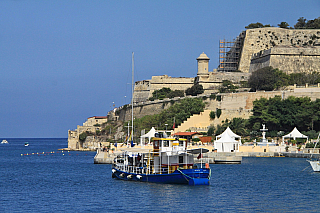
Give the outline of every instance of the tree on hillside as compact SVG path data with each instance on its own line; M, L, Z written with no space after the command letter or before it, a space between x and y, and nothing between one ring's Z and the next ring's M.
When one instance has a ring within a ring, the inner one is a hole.
M320 29L320 17L316 18L313 20L308 20L303 17L300 17L297 21L297 22L294 26L295 29Z
M198 94L202 94L204 91L203 86L199 84L195 84L190 88L189 88L185 91L186 95L197 96Z
M184 92L181 90L173 90L175 91L171 91L171 92L167 94L167 98L182 97L184 97Z
M248 84L252 91L263 90L267 91L271 91L275 89L279 89L280 87L287 86L288 84L288 76L284 73L281 71L277 69L273 69L272 67L266 67L258 70L252 73L248 80Z
M180 101L175 103L167 109L162 111L161 113L153 115L148 115L138 119L135 119L135 125L137 129L136 132L140 132L140 130L145 129L151 129L151 127L157 127L160 129L164 129L166 128L165 124L168 124L168 129L172 129L174 122L174 118L175 120L175 126L179 125L188 118L194 114L198 114L204 110L205 104L202 99L198 98L185 98L180 100Z
M281 28L289 29L287 28L289 28L289 24L286 22L281 22L281 23L277 25Z
M222 86L219 87L219 92L222 93L227 93L236 92L236 89L238 89L238 87L233 85L231 81L229 80L223 80L222 82Z
M311 72L305 73L307 72L302 72L300 73L291 73L289 76L289 84L291 85L295 84L300 85L305 85L306 83L311 84L315 84L320 83L320 73L318 72Z
M181 90L175 90L173 91L169 88L163 87L163 88L159 90L155 90L152 94L153 96L148 100L154 100L158 99L163 100L165 98L183 97L184 97L184 92Z
M308 20L303 17L301 17L296 21L298 21L294 26L295 29L304 29L306 26L306 20Z
M250 116L247 128L257 131L260 129L262 124L266 124L270 132L271 131L277 131L281 130L287 132L291 131L295 126L301 131L316 130L320 130L320 99L313 101L308 97L289 97L286 99L282 100L280 96L276 96L276 97L268 99L262 98L253 102L253 114L254 115Z
M268 27L272 27L268 24L269 25L263 25L262 23L256 22L258 23L252 23L245 27L247 29L261 28Z

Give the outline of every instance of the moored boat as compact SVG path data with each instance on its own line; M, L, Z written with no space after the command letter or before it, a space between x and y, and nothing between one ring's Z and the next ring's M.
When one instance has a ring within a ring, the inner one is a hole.
M310 164L314 172L320 172L320 159L316 160L312 160L312 154L310 157L310 160L307 160ZM314 151L319 141L319 139L320 133L319 133L316 143L314 146L313 152L314 154Z
M4 139L5 140L2 140L1 144L8 144L8 141Z
M186 150L187 144L186 139L165 138L155 137L152 139L153 143L153 150L139 149L133 149L125 151L114 159L112 170L112 177L118 179L144 182L163 183L177 184L200 185L209 185L211 172L208 161L203 158L203 154L210 151L202 148L193 150ZM194 155L198 156L195 161Z
M24 146L26 147L29 146L29 143L27 142L26 141Z

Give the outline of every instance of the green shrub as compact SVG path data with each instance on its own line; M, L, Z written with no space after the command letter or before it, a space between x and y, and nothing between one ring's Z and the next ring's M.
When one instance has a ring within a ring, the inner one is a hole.
M87 133L86 132L82 132L79 136L79 140L81 141L85 141L86 137L87 137Z
M213 136L215 130L214 126L210 126L207 133L208 136Z
M215 112L213 111L211 111L209 115L211 120L214 120L215 118Z
M222 113L221 109L217 109L216 116L217 114L217 118L219 118L220 117Z
M189 87L185 92L186 92L186 95L197 96L198 94L202 94L204 91L203 86L199 84L197 84L193 85L190 89Z
M210 96L211 101L212 100L215 100L216 98L216 94L212 93Z
M199 142L201 140L198 138L192 138L192 141L195 142Z

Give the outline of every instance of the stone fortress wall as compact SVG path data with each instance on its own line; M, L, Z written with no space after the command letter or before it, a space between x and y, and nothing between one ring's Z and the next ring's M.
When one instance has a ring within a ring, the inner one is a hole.
M254 53L256 58L258 54L262 55L262 52L268 50L272 48L270 53L274 53L271 61L266 58L263 59L265 64L268 63L275 68L278 68L277 65L282 64L283 67L288 66L294 66L290 63L294 62L297 66L297 64L302 68L306 60L308 61L313 60L310 57L315 50L315 48L308 49L307 47L316 47L320 42L320 29L288 29L272 27L265 28L260 28L250 29L246 30L246 34L244 40L238 69L243 72L250 72L250 66L251 60ZM298 58L299 57L291 58L296 55L296 53L300 51L298 47L304 47L303 54L304 57ZM278 46L297 47L295 48L288 48L273 50L274 46ZM319 52L316 51L317 56L319 57ZM255 60L253 64L258 63ZM257 69L252 69L251 71L255 71ZM286 52L288 55L283 54Z
M210 99L209 95L201 95L196 97L202 98L206 103L205 110L216 111L216 109L221 109L222 111L221 117L216 119L212 121L209 121L209 117L203 118L201 122L197 123L188 124L189 127L194 128L194 130L200 130L207 131L208 123L215 125L220 124L223 120L227 119L231 120L233 118L238 117L248 119L251 114L251 111L253 107L253 101L262 98L272 98L276 96L279 96L285 99L290 96L299 97L310 97L313 101L320 97L320 83L314 87L307 86L303 88L298 88L293 86L284 91L265 91L251 92L229 93L221 93L221 101L213 100ZM172 99L168 99L152 101L142 102L134 104L134 118L140 118L147 115L152 115L157 114L164 110L169 108L173 103L183 98L176 98ZM131 104L126 108L121 107L117 109L115 114L109 113L109 119L113 119L117 114L117 119L125 121L131 120ZM182 131L178 126L177 131Z
M186 90L186 89L191 87L194 83L194 78L181 77L179 78L174 78L167 75L164 75L160 76L152 76L152 79L150 80L137 81L135 84L133 98L134 96L134 102L136 102L147 101L151 96L152 98L152 94L155 90L159 90L165 87L169 88L172 90Z
M308 29L304 30L269 27L270 28L263 28L249 29L237 36L241 45L241 55L238 70L242 72L209 72L208 68L209 58L203 53L197 58L198 66L197 76L189 78L187 77L173 78L167 75L157 76L152 76L151 80L136 81L133 95L134 101L134 117L140 118L146 115L158 114L163 110L168 108L175 102L181 98L168 99L152 101L148 101L154 91L164 87L168 87L173 90L185 90L191 87L195 82L203 85L205 92L200 97L204 98L207 104L205 110L210 110L222 109L222 114L220 118L214 120L212 124L217 124L226 118L231 119L234 117L248 118L251 114L251 110L253 105L253 101L262 97L269 98L279 95L285 98L290 96L303 97L307 96L314 100L320 97L320 85L315 88L293 88L286 91L259 92L251 93L246 92L236 93L221 94L222 101L210 100L209 94L216 92L218 88L224 80L230 80L236 85L243 81L247 81L251 74L258 69L268 66L272 66L288 73L299 72L320 71L320 29ZM125 105L108 113L108 119L127 121L131 119L131 105ZM79 133L87 131L89 127L84 127L78 126L76 131L69 131L68 138L69 143L69 148L78 148L82 146L78 140ZM202 126L206 123L202 119L201 123L194 123L187 125L196 129L206 128L209 126ZM97 128L92 127L92 132Z
M300 72L311 72L320 70L320 47L298 47L276 46L276 47L257 53L252 56L250 67L250 73L251 73L259 69L267 66L271 66L280 70L288 74Z
M182 77L178 78L167 76L169 75L154 76L149 80L145 80L136 82L134 90L134 102L146 101L151 97L153 92L162 88L167 87L173 90L185 90L191 87L195 81L203 86L205 90L204 94L209 94L217 91L223 80L231 80L236 86L242 81L247 81L251 73L263 67L270 66L277 68L287 73L298 72L319 71L320 65L320 34L320 29L308 29L304 30L296 29L287 29L272 27L263 28L249 29L241 33L237 38L241 45L241 55L238 70L242 72L218 72L215 70L210 73L208 69L209 59L206 54L202 53L197 59L198 66L197 75L195 78ZM234 51L231 47L230 51Z

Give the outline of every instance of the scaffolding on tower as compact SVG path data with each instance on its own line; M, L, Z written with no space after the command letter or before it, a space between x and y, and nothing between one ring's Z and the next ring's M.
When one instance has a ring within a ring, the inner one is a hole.
M219 41L219 65L217 70L221 72L234 72L238 70L240 60L241 52L245 35L245 32L242 32L237 38L232 40L233 41L229 41L225 39Z

